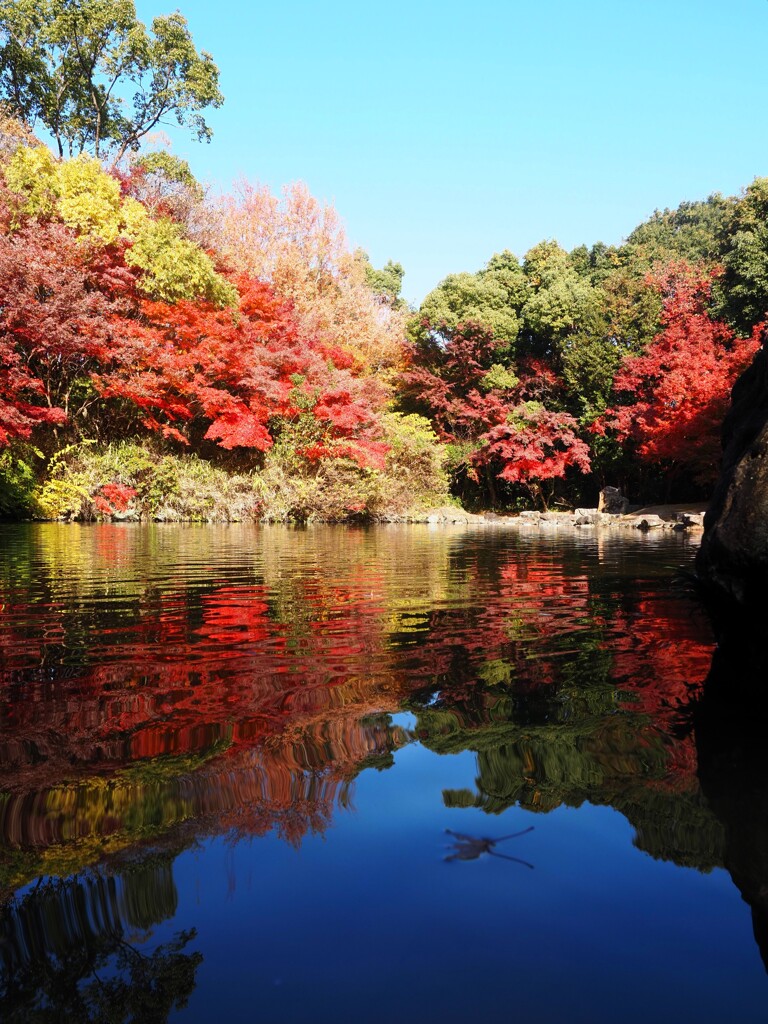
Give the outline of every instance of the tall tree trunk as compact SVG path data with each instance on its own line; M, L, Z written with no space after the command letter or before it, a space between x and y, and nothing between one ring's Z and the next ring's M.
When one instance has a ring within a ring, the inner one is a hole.
M492 472L490 466L486 464L485 469L485 473L488 492L492 509L496 508L498 504L498 499Z

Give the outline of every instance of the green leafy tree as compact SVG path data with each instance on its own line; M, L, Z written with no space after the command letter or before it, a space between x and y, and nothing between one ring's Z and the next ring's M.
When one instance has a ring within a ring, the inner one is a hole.
M768 178L757 178L746 190L742 198L734 205L728 225L722 262L726 270L716 289L716 313L726 318L744 335L749 334L754 325L765 318L768 313Z
M492 257L484 269L474 274L465 272L448 275L424 300L418 314L419 321L438 333L453 332L462 324L471 322L490 330L495 338L513 349L521 327L520 310L527 296L527 285L518 261L512 253L506 251Z
M90 151L98 158L106 148L112 148L118 161L128 150L138 150L143 137L170 118L190 129L200 141L208 141L212 134L200 111L221 105L223 98L218 86L219 70L208 52L196 50L185 19L179 12L153 19L151 34L137 18L133 0L0 0L0 97L8 103L12 111L34 126L40 121L55 139L60 156Z
M676 261L683 260L691 265L702 264L709 268L719 261L722 249L722 240L731 216L735 200L715 193L703 201L684 201L674 210L655 211L651 217L633 230L619 251L623 263L630 267L645 271Z
M584 423L589 423L606 408L616 372L625 356L640 354L658 333L661 308L660 289L646 276L620 265L602 278L599 310L592 309L591 316L563 341L560 354L563 378L570 394L568 407ZM589 265L594 269L595 265L590 259Z
M600 331L600 316L604 299L601 290L579 275L567 253L554 241L542 241L525 255L523 267L529 286L529 296L523 311L525 329L525 355L552 357L558 370L567 340L577 332L596 334Z
M367 253L361 249L357 249L354 255L355 260L359 261L363 268L366 282L373 292L380 296L385 303L395 308L402 308L405 304L400 295L403 280L405 273L403 266L390 260L380 269L373 267Z

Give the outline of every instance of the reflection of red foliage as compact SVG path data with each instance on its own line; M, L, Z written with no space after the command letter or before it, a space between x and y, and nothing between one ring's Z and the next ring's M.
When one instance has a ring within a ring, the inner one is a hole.
M656 600L639 600L631 611L618 616L614 624L618 636L611 646L614 653L614 678L625 699L624 707L648 716L659 736L663 737L669 753L666 786L693 788L698 785L696 775L697 761L694 735L689 730L681 736L677 725L682 711L700 693L711 663L712 645L701 640L709 632L701 611L688 607L688 614L682 614L681 602L670 597Z
M297 578L279 599L266 584L225 582L148 594L131 612L93 624L106 639L81 648L78 667L68 667L74 645L83 644L83 625L58 604L22 604L23 593L9 594L0 621L0 761L3 786L18 792L112 770L130 762L163 755L204 754L220 746L216 771L251 754L269 767L271 791L287 794L302 772L335 772L347 778L364 758L383 749L362 716L397 710L413 691L428 692L444 706L476 706L496 694L511 693L521 701L553 701L556 708L596 681L615 710L634 717L638 733L668 744L670 783L689 784L695 763L692 743L671 739L678 710L705 676L711 651L707 628L692 615L689 602L675 598L622 597L601 593L586 571L564 572L561 560L538 552L496 549L492 560L484 560L481 548L463 553L457 569L463 599L428 605L413 619L392 617L392 580L375 562L327 579L320 573ZM95 541L108 566L123 565L125 535L113 527L96 527ZM584 663L583 674L569 684L568 668ZM605 676L592 681L588 673L600 670Z

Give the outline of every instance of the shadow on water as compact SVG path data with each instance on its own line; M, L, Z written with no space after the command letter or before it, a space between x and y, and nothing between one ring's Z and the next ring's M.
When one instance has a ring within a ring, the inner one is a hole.
M451 844L452 852L444 858L447 862L476 860L485 855L498 857L524 866L533 869L534 865L524 860L501 852L496 849L498 844L534 831L532 826L518 832L496 838L484 837L477 837L447 829L446 833L454 838Z
M768 749L765 744L768 724L768 656L761 631L753 621L736 626L731 621L724 630L700 699L695 708L694 716L699 780L708 804L724 828L724 864L745 901L751 908L754 936L768 972Z

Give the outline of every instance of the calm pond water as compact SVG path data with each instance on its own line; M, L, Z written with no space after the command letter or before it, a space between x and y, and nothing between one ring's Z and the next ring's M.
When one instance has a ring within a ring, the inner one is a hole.
M0 527L0 1021L350 1022L515 1020L607 1022L766 1021L768 1012L764 902L768 879L751 830L768 803L735 769L700 764L706 750L693 713L715 649L710 625L677 577L692 562L696 543L678 535L613 536L438 527L331 528L30 525Z

